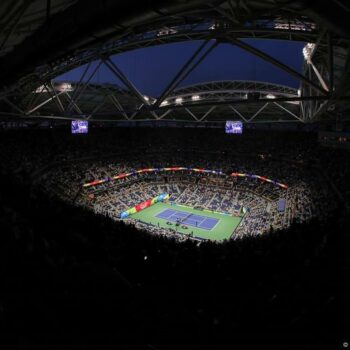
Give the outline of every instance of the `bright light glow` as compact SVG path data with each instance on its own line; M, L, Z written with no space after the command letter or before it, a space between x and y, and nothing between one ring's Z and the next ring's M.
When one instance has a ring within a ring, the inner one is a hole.
M315 48L315 44L313 43L307 43L303 49L303 54L304 58L307 62L309 65L311 62L311 57Z
M314 28L315 30L315 24L309 23L306 24L302 23L296 23L282 22L278 22L280 23L275 23L274 28L277 29L287 30L302 31L312 31Z
M268 99L274 99L277 97L275 95L271 94L267 94L266 97Z
M175 34L177 33L177 30L173 28L166 27L162 28L162 29L158 31L157 35L158 37L161 36Z
M168 105L168 101L166 100L164 100L160 105L160 106L164 106Z
M56 86L56 90L61 91L59 92L66 91L73 91L73 89L71 83L64 83L60 84L57 88Z
M200 96L198 95L193 95L192 98L193 101L198 101L200 98Z
M226 133L229 134L242 134L243 130L243 125L241 121L226 121L225 130Z
M42 85L40 86L33 91L35 93L41 93L45 92L43 93L47 92L47 87L46 89L45 85Z
M176 104L181 104L183 100L183 98L179 97L181 98L176 98L175 101Z
M301 94L301 89L299 88L297 92L298 92L298 95L300 98Z
M149 101L149 97L145 95L143 96L145 100L145 101Z

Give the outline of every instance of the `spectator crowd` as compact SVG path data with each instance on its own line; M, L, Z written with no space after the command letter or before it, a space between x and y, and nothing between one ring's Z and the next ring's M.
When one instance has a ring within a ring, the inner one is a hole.
M342 151L324 149L318 146L316 135L281 132L251 132L238 138L225 135L220 130L158 129L92 129L89 135L69 135L65 129L1 131L0 200L0 253L1 269L0 310L1 348L37 349L42 348L133 348L152 349L209 348L213 349L252 348L289 349L340 349L348 341L349 283L349 217L347 209L349 194L349 154ZM229 211L233 203L240 203L251 208L250 227L241 227L237 234L240 238L218 244L211 242L198 242L159 232L146 224L133 222L129 225L117 218L117 212L160 192L174 193L174 200L192 205ZM135 169L168 166L200 167L228 172L232 171L254 173L288 184L288 191L257 180L228 178L180 173L133 177L81 191L82 183ZM281 198L286 198L286 210L276 216L276 201ZM271 226L274 232L270 234L260 234ZM65 342L69 334L69 346Z

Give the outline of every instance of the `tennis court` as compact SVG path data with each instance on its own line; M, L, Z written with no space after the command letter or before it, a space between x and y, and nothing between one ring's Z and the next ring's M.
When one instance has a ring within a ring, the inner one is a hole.
M172 209L166 209L155 216L158 218L165 219L171 222L178 222L178 221L182 224L189 226L196 227L206 230L212 230L216 226L219 221L218 219L208 217L203 215L199 215L178 210Z
M150 207L131 215L131 218L141 221L148 224L173 230L186 235L190 234L194 237L216 241L220 241L230 238L241 221L243 217L236 217L220 213L196 209L187 206L158 202ZM181 225L175 225L178 221Z

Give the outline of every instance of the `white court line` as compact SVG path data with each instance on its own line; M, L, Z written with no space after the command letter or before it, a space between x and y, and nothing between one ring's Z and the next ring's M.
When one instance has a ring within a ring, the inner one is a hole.
M161 219L168 219L176 213L176 210L171 208L163 209L162 207L161 211L160 211L154 216ZM163 213L167 211L172 211L173 213L169 216L166 218L164 218L158 217L158 215Z
M213 219L217 220L216 224L209 230L207 231L212 231L220 222L221 220L220 219L212 218ZM209 216L208 218L210 218Z
M198 223L197 226L188 224L190 226L201 229L207 231L211 231L219 224L221 220L220 219L212 218L208 216L205 216L197 214L192 214L190 215L195 215L200 217L202 218L202 222L201 220L200 224L199 221L192 219L190 217L186 220L193 220L193 221ZM203 222L207 220L208 219L212 219L216 220L216 221L215 225L211 228L210 229L206 229L201 227L199 227ZM174 212L174 213L164 220L168 220L171 221L171 219L174 215L177 216L177 214L181 213L188 214L187 212L170 208L165 210L173 210ZM182 218L179 218L180 220L185 218L186 216ZM176 222L177 220L173 221L171 222ZM184 222L182 223L186 225L186 223ZM157 216L159 214L158 212Z

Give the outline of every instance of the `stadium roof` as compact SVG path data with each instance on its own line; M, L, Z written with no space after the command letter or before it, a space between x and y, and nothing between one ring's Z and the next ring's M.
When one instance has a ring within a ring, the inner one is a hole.
M245 118L251 118L251 113L246 117L234 104L239 106L258 104L262 108L285 106L299 108L296 118L286 111L285 115L304 122L345 119L350 106L348 93L350 86L349 44L350 32L348 17L350 10L345 1L336 0L324 3L302 0L296 1L276 0L256 1L252 0L206 1L199 0L177 1L152 1L148 2L130 1L126 2L106 1L2 1L0 7L3 29L0 35L0 65L5 68L0 71L0 113L7 118L11 116L17 118L40 117L35 112L42 107L37 108L38 94L34 94L41 86L45 87L43 99L47 93L55 104L59 104L54 79L61 74L81 65L96 61L106 66L121 80L131 97L138 99L138 104L134 104L135 117L148 119L150 114L156 119L167 111L167 117L181 109L181 114L202 120L202 111L192 112L192 108L204 108L210 105L211 117L223 107L230 109L235 108ZM182 103L172 107L172 111L165 110L164 102L174 94L181 81L221 43L230 43L273 64L301 81L300 93L293 97L281 96L272 103L264 98L244 98L240 101L225 98L220 100L217 94L208 91L216 84L201 84L199 89L206 88L208 93L201 92L201 98L188 104ZM111 55L141 47L188 40L201 40L201 46L182 68L162 94L152 103L142 95L114 62L109 59ZM243 38L270 38L301 41L312 43L305 48L305 66L302 75L281 62L241 40ZM75 85L79 92L74 94L67 110L57 106L60 111L52 116L57 118L92 117L90 113L77 113L75 98L84 94L90 82L82 80ZM28 95L32 97L32 106L29 110L20 108L28 101ZM124 110L130 107L121 105Z
M2 0L0 6L0 21L1 25L0 40L0 57L5 56L11 52L27 38L34 34L41 26L45 25L48 17L51 17L67 9L78 1L68 0L52 0L50 6L47 6L48 2L35 0L33 1L24 1Z
M56 81L49 87L41 86L26 96L22 98L18 106L29 116L33 115L37 118L52 118L69 119L85 118L91 121L109 121L168 120L202 122L225 121L228 117L248 123L257 122L299 121L299 101L294 101L298 96L298 90L285 86L254 81L218 81L202 83L176 89L161 103L160 107L153 110L152 106L158 101L156 97L143 95L143 98L151 105L141 113L136 113L142 106L138 98L128 90L112 84L87 84L84 90L79 92L79 84L75 82L60 82ZM74 97L77 93L79 93L79 98Z

